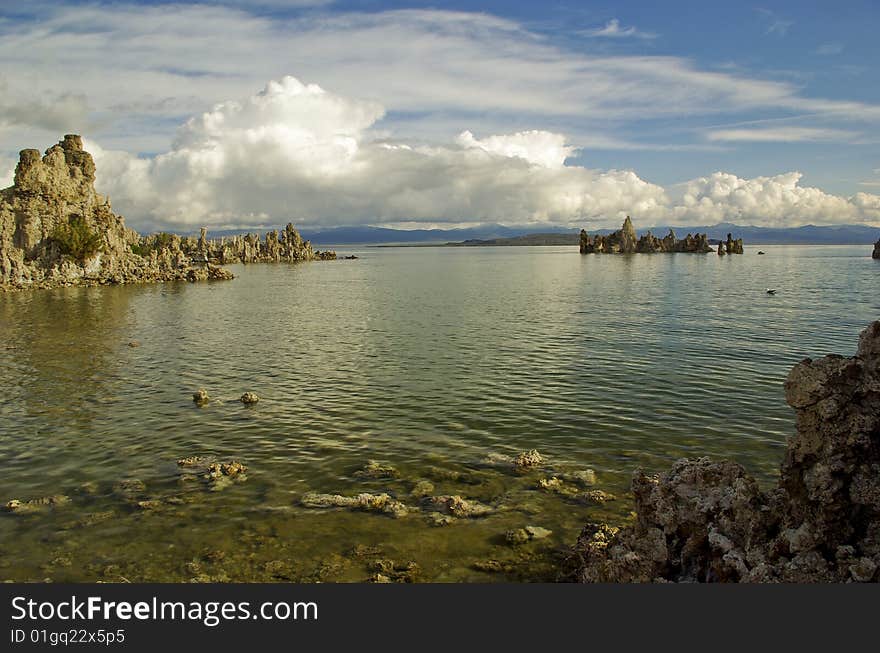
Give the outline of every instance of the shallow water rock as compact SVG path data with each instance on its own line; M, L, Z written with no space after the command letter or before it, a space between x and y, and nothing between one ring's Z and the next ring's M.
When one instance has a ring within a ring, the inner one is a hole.
M369 566L369 570L375 573L366 582L383 583L413 583L421 573L421 568L416 562L396 563L395 561L387 559L380 559L372 562Z
M594 486L597 482L597 476L595 471L591 469L586 469L568 472L564 472L559 475L561 479L567 482L578 483L587 486Z
M5 504L4 509L8 512L21 515L31 514L45 511L66 505L70 502L70 498L66 495L59 494L22 501L17 499L10 500Z
M260 398L256 393L252 392L246 392L241 395L240 400L244 405L253 405L259 402Z
M522 452L513 459L513 464L519 468L529 468L543 465L545 461L543 456L535 449L533 449L528 451Z
M362 493L354 497L349 497L336 494L306 493L300 499L301 505L307 508L317 509L338 508L348 508L380 513L389 515L396 518L405 517L408 513L408 508L401 502L394 499L389 495L384 493L376 495L368 493Z
M73 523L73 528L87 528L110 520L116 517L117 512L110 510L102 511L88 513L84 516Z
M431 526L440 527L448 526L456 522L458 520L451 515L433 512L428 515L428 522Z
M210 461L208 459L201 456L191 456L187 457L181 458L176 461L177 466L188 468L199 467L207 467Z
M242 482L247 480L246 472L248 468L243 464L237 461L233 460L229 462L217 462L209 464L206 472L202 477L208 481L211 491L219 491L229 486L235 482Z
M530 537L527 531L522 528L517 529L506 530L505 537L506 542L511 545L518 545L523 544L529 541Z
M273 578L277 579L290 581L295 579L294 570L289 562L280 560L274 560L264 563L264 571Z
M411 497L419 499L432 495L435 490L434 484L426 480L422 480L415 483L410 493Z
M465 499L458 495L442 495L428 497L423 501L426 509L461 518L472 518L481 517L494 512L493 508L475 501Z
M541 527L531 525L521 528L508 530L505 534L505 539L507 543L514 546L524 544L531 541L544 539L552 535L552 531Z
M120 498L126 501L133 502L139 499L146 490L146 485L141 479L132 478L121 480L114 484L113 489L113 493Z
M544 539L552 535L552 531L548 529L542 527L529 525L524 530L528 533L530 540L537 540Z
M365 466L353 473L355 477L363 479L393 479L399 476L398 471L392 466L383 464L375 460L369 460Z
M616 496L610 493L600 490L593 490L584 493L577 496L578 500L584 503L591 504L600 505L610 501L616 501Z
M202 406L208 403L210 399L210 397L206 389L200 388L193 395L193 400L196 405Z
M537 486L540 490L568 498L572 498L578 495L581 491L578 487L566 483L558 477L554 476L549 478L539 479Z

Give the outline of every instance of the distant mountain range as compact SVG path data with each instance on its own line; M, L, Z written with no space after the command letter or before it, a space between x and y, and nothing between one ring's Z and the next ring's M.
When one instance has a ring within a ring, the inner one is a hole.
M334 245L442 245L446 244L463 246L508 245L577 245L579 230L547 227L510 227L494 224L462 229L428 229L402 230L367 226L320 228L303 227L300 234L318 248ZM722 240L731 232L735 238L743 238L746 244L870 244L880 239L880 228L861 225L818 226L810 225L793 228L778 228L747 226L728 223L721 223L712 226L672 227L680 238L687 233L707 233L710 240ZM671 227L657 226L638 230L639 235L649 230L661 238ZM210 231L212 237L242 233L242 230ZM587 230L592 234L608 234L616 229ZM269 229L254 230L262 235Z

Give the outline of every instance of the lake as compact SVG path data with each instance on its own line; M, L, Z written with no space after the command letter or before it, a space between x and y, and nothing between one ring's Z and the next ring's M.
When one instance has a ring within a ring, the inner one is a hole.
M4 399L0 406L0 502L65 494L69 502L24 514L0 513L0 579L72 581L361 581L373 577L444 581L553 580L564 552L586 521L622 522L630 517L629 479L636 466L660 473L679 457L705 455L735 459L765 484L772 482L793 425L793 411L785 405L782 384L790 367L804 357L854 353L858 332L880 315L880 267L868 246L790 246L747 247L743 256L681 254L581 256L575 247L337 248L339 255L357 253L359 260L229 267L239 278L229 282L62 289L0 295L0 354ZM345 495L386 493L410 507L402 518L345 508L314 510L299 503L310 492ZM434 495L459 495L493 509L487 516L439 522L411 492L421 480L431 482ZM191 455L246 464L247 479L222 488L188 474L175 461ZM511 547L504 533L529 525L550 529L553 535ZM520 471L503 460L533 448L542 454L546 465ZM372 459L396 470L383 479L357 473ZM555 475L578 494L561 495L539 485ZM213 400L199 408L191 399L196 389L206 388ZM616 501L584 500L591 489L614 494ZM238 399L246 390L259 394L259 404L245 407Z

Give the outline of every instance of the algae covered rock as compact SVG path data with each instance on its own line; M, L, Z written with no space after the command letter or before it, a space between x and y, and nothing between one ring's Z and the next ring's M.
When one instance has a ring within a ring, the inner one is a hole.
M425 501L425 505L427 509L443 513L453 517L470 518L481 517L494 512L493 508L475 501L465 499L458 495L429 496Z
M240 398L241 403L245 405L253 405L259 402L260 400L259 396L255 393L250 391L242 394Z
M391 479L399 477L398 471L392 466L383 464L374 460L369 460L365 466L354 473L354 477L365 479Z
M16 499L10 500L4 505L4 509L8 512L21 515L37 513L63 506L70 502L70 498L65 495L52 495L23 501Z
M518 454L513 460L513 464L519 468L525 468L536 467L544 464L544 457L535 449L527 451Z

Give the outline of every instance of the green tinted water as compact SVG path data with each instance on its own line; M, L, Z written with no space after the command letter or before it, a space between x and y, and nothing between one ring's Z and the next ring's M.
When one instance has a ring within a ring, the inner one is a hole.
M854 352L858 331L880 315L880 263L870 260L868 247L764 247L767 256L666 255L581 256L571 247L479 248L359 249L360 260L237 267L234 282L64 289L0 296L0 361L4 398L0 412L0 501L65 494L71 503L28 515L0 513L0 579L69 581L298 580L364 580L387 563L418 563L420 580L473 581L552 578L557 558L587 520L624 520L630 512L627 484L635 466L660 471L678 457L705 454L739 460L764 482L771 481L793 424L781 387L789 367L806 356ZM297 504L304 492L387 492L413 508L402 518L348 510L313 511ZM457 494L496 508L490 516L435 527L409 491L422 478L434 482L436 494ZM205 483L181 483L177 459L190 454L240 460L249 467L246 481L213 493ZM536 488L540 478L594 469L598 488L619 497L601 507L568 500ZM488 455L509 455L538 448L548 467L523 474L485 462ZM549 528L553 536L518 547L505 543L504 531L527 525ZM372 458L397 467L399 478L363 480L354 473ZM146 488L132 497L113 489L120 479L142 480ZM190 394L204 386L214 399L202 409L194 406ZM260 403L246 408L237 399L245 390L260 394ZM502 573L481 572L487 559L498 560ZM153 511L137 507L136 500L159 500Z

